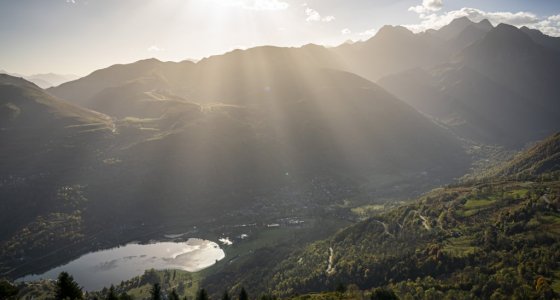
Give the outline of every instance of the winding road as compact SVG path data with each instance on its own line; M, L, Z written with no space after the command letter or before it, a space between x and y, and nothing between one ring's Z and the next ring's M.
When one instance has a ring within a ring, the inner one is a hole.
M382 225L384 229L384 233L394 237L395 236L391 233L390 233L388 224L385 223L378 220L373 219L373 221L374 221Z

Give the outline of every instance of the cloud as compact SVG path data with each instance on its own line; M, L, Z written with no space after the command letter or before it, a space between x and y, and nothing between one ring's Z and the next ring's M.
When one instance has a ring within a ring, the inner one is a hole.
M317 11L310 8L306 8L305 12L307 16L306 21L309 22L316 21L320 21L321 17L319 13Z
M321 16L319 12L311 8L307 7L307 4L302 5L308 8L305 9L305 13L307 17L306 20L308 22L330 22L335 20L335 17L331 15L323 17Z
M151 45L153 46L148 47L147 51L150 52L158 52L165 51L165 49L160 47L156 45Z
M335 20L335 17L331 15L324 17L321 19L321 21L326 22L330 22Z
M66 0L66 3L70 3L75 4L76 2L76 0Z
M473 21L478 22L484 19L488 19L493 24L505 23L520 27L521 26L538 29L549 35L556 36L560 36L560 15L556 15L544 18L540 18L534 13L522 11L516 12L509 12L505 11L499 12L488 12L480 9L465 7L460 9L440 13L439 11L443 8L443 1L424 0L422 5L409 8L409 10L418 13L421 23L415 24L403 25L414 32L420 32L429 29L438 29L448 24L453 20L460 17L467 17Z
M421 21L419 24L407 25L404 26L416 32L423 31L430 29L438 29L448 24L453 20L460 17L467 17L473 21L478 22L484 19L488 19L492 24L506 23L517 26L525 26L538 23L540 20L535 14L528 12L518 12L514 13L510 12L487 12L474 8L463 8L439 14L435 13L429 14L419 14Z
M349 28L345 28L340 31L342 35L355 42L356 41L363 41L367 40L376 34L377 30L373 28L360 32L354 32L350 29Z
M544 33L551 36L560 36L560 14L556 15L550 16L536 24L528 26L528 27L538 29Z
M420 14L424 14L426 13L438 11L442 9L443 5L443 0L423 0L422 4L417 6L410 7L408 11L413 11Z
M249 10L263 11L284 10L289 7L289 3L279 0L219 0L227 6L231 6L238 7Z
M377 31L376 29L372 28L373 29L369 29L362 32L359 32L358 35L359 36L366 38L367 38L371 37L375 35Z

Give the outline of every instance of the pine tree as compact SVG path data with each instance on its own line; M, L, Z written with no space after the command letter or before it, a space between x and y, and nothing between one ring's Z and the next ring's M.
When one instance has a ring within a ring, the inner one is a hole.
M225 290L222 297L222 300L231 300L231 298L228 293L227 290Z
M72 300L79 299L83 299L83 294L81 289L78 284L74 281L73 277L66 272L62 272L58 277L56 285L55 300L65 300L69 299Z
M119 299L120 300L133 300L132 296L128 295L128 294L124 292L120 294Z
M19 291L17 287L13 284L10 282L6 280L0 280L0 299L10 299L11 297L15 297L18 293Z
M339 293L345 293L346 291L346 285L342 284L344 283L339 282L336 286L335 291Z
M200 289L197 294L196 299L197 300L208 300L209 298L207 293L204 289Z
M150 300L160 300L162 299L161 294L161 288L159 283L155 283L152 287L151 292L150 290L151 296Z
M398 298L393 291L388 289L382 288L377 288L372 291L372 293L370 299L373 300L398 300Z
M113 285L111 285L109 289L108 293L105 299L108 300L118 300L118 298L116 294L115 289Z
M239 295L239 300L248 300L248 295L245 289L243 288L245 287L242 287Z
M168 299L171 300L180 300L180 299L175 289L174 288L170 294L169 293Z

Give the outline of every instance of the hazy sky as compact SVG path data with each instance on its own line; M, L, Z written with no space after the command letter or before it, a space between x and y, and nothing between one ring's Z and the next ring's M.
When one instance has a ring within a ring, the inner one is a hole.
M365 39L371 36L384 24L405 25L415 31L441 26L458 16L469 16L476 20L488 18L494 23L504 22L538 28L549 34L560 36L560 1L553 0L332 0L0 0L0 70L24 74L53 72L85 75L91 71L117 63L126 63L149 57L177 61L217 54L236 48L243 48L266 44L285 46L297 46L308 43L334 45L349 39Z

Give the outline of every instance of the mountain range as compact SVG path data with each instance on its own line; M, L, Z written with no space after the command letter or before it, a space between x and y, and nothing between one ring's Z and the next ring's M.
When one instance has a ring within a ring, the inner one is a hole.
M560 107L556 100L560 94L552 78L556 78L558 70L558 54L534 41L522 30L509 25L501 24L490 30L482 37L451 57L447 62L425 68L415 68L381 78L379 84L403 100L434 119L460 137L489 144L494 143L514 148L519 147L532 140L539 140L554 132L558 125L557 117ZM469 28L477 28L478 24L472 23ZM546 37L551 40L555 38Z
M52 73L40 74L35 74L27 76L15 73L10 73L4 70L0 70L0 74L5 74L10 75L16 77L20 77L24 78L29 81L44 89L51 87L56 86L69 81L75 80L79 78L79 76L71 74L63 74L65 75Z
M230 102L241 87L258 88L253 84L266 85L263 80L248 82L244 79L257 72L265 72L275 66L291 66L303 69L310 67L335 69L351 72L378 83L385 89L460 137L479 143L502 145L515 149L530 141L540 140L553 132L559 125L556 117L560 109L557 101L560 91L553 81L559 71L558 38L550 37L534 30L501 24L495 27L486 20L476 23L461 17L440 29L415 34L403 27L385 26L369 40L332 48L310 45L299 48L283 48L265 47L237 51L221 56L210 57L199 62L165 63L153 60L142 61L131 65L119 65L95 72L87 77L49 90L53 94L79 104L89 101L96 103L86 107L103 111L105 105L117 106L131 96L137 100L143 98L132 95L127 89L142 93L154 89L164 90L169 94L198 102ZM126 112L132 105L124 104ZM237 72L250 74L241 77ZM507 111L499 111L507 106ZM517 122L522 117L524 122Z

